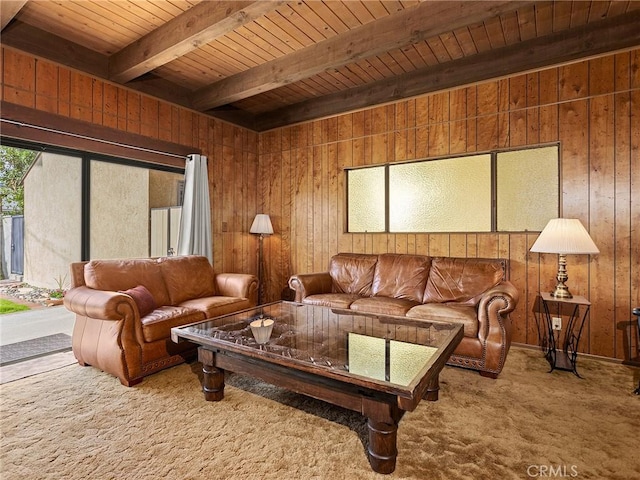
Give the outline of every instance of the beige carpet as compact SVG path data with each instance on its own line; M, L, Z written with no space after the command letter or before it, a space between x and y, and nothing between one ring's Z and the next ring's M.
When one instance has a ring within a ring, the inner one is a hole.
M228 377L224 401L217 403L205 402L199 388L199 364L178 366L155 375L133 388L122 387L116 379L95 369L72 365L0 386L2 435L0 473L2 479L325 479L329 480L383 478L371 471L365 455L366 427L359 415L237 375ZM626 480L640 477L639 442L640 422L640 398L631 393L638 381L638 369L581 357L579 364L582 380L567 372L547 373L547 365L539 351L513 347L502 375L496 380L485 379L473 372L447 366L441 375L440 401L424 402L402 419L398 434L398 465L389 478L428 479L522 479L562 474L568 478Z

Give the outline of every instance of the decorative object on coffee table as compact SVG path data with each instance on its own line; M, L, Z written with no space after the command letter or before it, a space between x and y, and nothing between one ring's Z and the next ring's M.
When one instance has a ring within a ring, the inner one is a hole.
M263 240L265 235L270 235L274 233L273 227L270 218L268 214L257 214L250 228L250 233L259 235L258 260L258 279L259 283L258 290L258 304L262 304L264 299L264 280L263 275L264 270L263 257Z
M251 322L250 325L253 335L255 339L258 344L264 344L268 342L272 332L274 323L274 320L269 318L264 318L262 315L261 318Z
M558 263L557 284L551 295L557 299L564 298L573 298L565 282L569 279L566 268L566 255L571 254L598 254L599 250L596 246L579 219L558 218L550 220L534 243L530 250L531 252L544 253L554 253L558 254Z

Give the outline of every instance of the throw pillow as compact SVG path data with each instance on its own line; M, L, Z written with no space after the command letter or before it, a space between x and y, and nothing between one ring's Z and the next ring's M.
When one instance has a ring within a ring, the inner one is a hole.
M138 308L141 318L147 315L157 308L157 304L152 294L144 285L139 285L133 288L118 292L126 294L132 297Z

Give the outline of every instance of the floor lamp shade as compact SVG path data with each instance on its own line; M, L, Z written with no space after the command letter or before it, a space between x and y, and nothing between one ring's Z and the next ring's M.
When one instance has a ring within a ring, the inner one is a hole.
M554 253L559 255L558 263L559 267L557 277L558 282L555 289L551 294L557 298L572 298L572 295L565 283L568 279L566 268L566 255L571 254L598 254L599 250L582 224L578 219L557 218L550 220L534 243L530 250L531 252L544 253Z
M250 233L255 234L266 235L270 235L274 233L272 224L270 218L268 214L257 214L254 219L252 224L250 228Z

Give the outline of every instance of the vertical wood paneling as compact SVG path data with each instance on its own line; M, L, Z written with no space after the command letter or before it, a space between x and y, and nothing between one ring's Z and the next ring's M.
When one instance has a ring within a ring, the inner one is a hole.
M36 59L30 56L8 49L3 49L3 97L6 101L29 107L34 107L35 103Z
M614 343L615 349L613 357L624 360L626 340L631 337L632 329L626 328L630 325L627 320L633 307L630 302L633 294L631 289L632 265L625 260L632 247L631 242L632 221L631 210L631 118L630 114L631 100L629 93L615 94L615 151L614 209L615 213L614 253L614 299L615 339ZM628 72L628 63L616 66Z
M36 104L34 108L51 113L58 113L57 108L58 67L47 62L38 61L36 64L36 78L35 82L36 94Z
M213 227L214 270L221 272L225 270L256 274L256 238L248 234L248 228L256 212L258 197L256 190L258 183L258 135L200 114L82 74L3 47L0 54L2 73L1 93L4 100L63 116L74 118L111 128L143 135L150 138L180 143L201 150L209 159L209 173ZM275 259L288 256L290 248L280 250ZM279 183L283 175L275 177ZM278 265L275 269L279 271L283 268ZM275 150L280 155L280 147Z
M590 174L589 179L590 228L591 236L601 252L594 259L589 281L595 288L590 288L592 305L590 314L592 319L607 318L613 320L608 322L590 322L590 348L605 356L614 357L615 345L614 347L615 330L614 305L611 299L615 298L615 280L614 276L615 248L615 171L614 142L615 138L614 127L614 110L613 95L596 96L590 100L589 137Z
M472 152L512 145L529 145L559 141L561 157L562 216L580 219L590 231L602 253L590 259L579 256L569 257L569 285L574 294L588 296L593 305L581 351L624 359L635 354L635 337L630 338L630 308L640 304L640 193L640 50L436 94L268 132L259 135L176 106L2 48L2 96L5 100L47 111L198 148L209 157L214 241L214 269L255 273L257 239L247 232L255 213L263 209L271 215L277 232L264 243L268 250L268 301L277 299L290 274L325 270L330 256L340 251L378 253L394 251L438 256L503 257L510 259L510 277L522 295L514 315L514 341L537 344L535 301L538 291L553 288L558 256L529 253L537 234L345 234L344 167L398 161L465 151Z
M538 291L549 291L555 284L558 255L530 253L529 249L537 237L537 233L487 234L343 234L345 219L343 167L383 163L504 147L560 142L562 217L579 218L591 233L603 253L595 257L569 256L569 286L574 293L591 299L593 306L581 348L583 352L620 358L629 358L629 335L619 323L628 321L628 305L638 301L639 273L633 266L639 262L638 242L639 201L633 187L639 183L640 126L634 109L640 99L640 80L637 73L638 51L588 62L583 62L438 94L434 94L337 117L335 123L308 122L314 148L293 152L290 170L281 170L293 180L291 204L281 207L291 215L291 252L281 268L294 274L327 269L329 257L339 251L416 253L437 256L504 257L510 261L510 278L520 293L520 302L512 317L515 342L538 344L537 307ZM269 156L260 150L261 162L268 162Z

